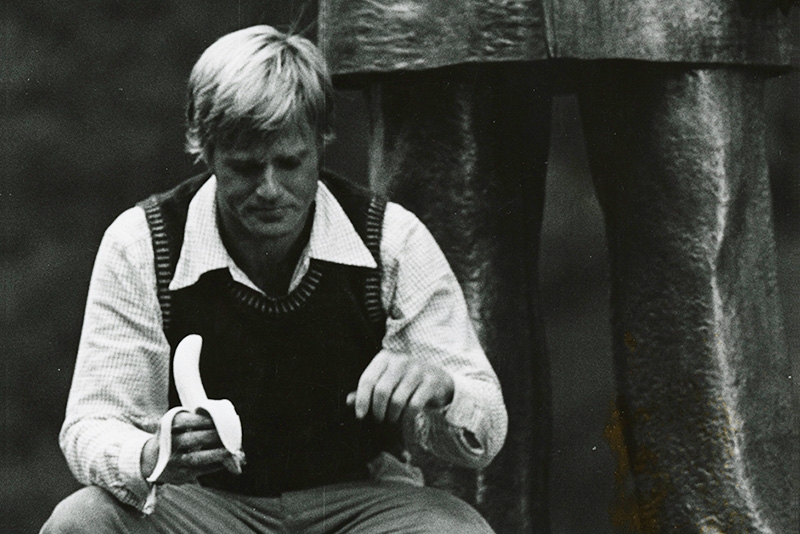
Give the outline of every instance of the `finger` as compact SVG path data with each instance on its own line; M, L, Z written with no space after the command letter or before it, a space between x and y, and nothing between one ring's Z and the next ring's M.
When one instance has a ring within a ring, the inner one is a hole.
M405 375L402 380L393 393L386 412L385 420L390 423L396 423L401 419L411 398L422 382L422 378L419 372L412 372Z
M218 448L216 449L179 453L174 454L171 463L176 470L197 476L203 474L220 470L224 468L223 463L230 454L225 448Z
M355 405L356 395L357 391L353 391L349 393L348 394L346 398L346 405L349 406L353 406Z
M445 372L433 369L423 375L422 382L414 394L409 402L409 408L413 411L419 411L426 408L433 407L442 407L452 402L455 386L452 377Z
M196 483L198 477L208 474L218 472L224 469L224 464L216 464L212 466L205 466L201 468L181 468L170 472L159 480L165 483L176 484Z
M425 378L419 385L409 400L407 407L408 411L415 414L421 411L430 404L435 396L436 388L433 381Z
M382 422L385 417L386 410L395 390L402 381L405 372L404 360L393 358L388 362L386 367L373 388L371 403L371 412L374 419L378 422Z
M173 420L172 427L173 433L178 433L187 431L198 430L215 429L214 424L211 418L207 415L188 412L181 412L176 414Z
M222 446L221 440L217 431L213 430L196 430L188 431L178 434L173 434L173 449L177 452L182 452L204 450L214 449Z
M241 475L243 471L242 466L246 463L243 458L236 458L232 455L229 455L223 462L223 467L229 472L235 475Z
M375 385L387 366L388 359L386 353L380 351L373 359L362 374L359 381L355 399L355 414L358 419L363 419L369 411L372 399L373 391Z

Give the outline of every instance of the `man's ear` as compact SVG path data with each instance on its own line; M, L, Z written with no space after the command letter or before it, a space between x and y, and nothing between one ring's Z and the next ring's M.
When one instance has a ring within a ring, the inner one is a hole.
M198 163L201 163L206 166L207 169L212 170L213 164L214 145L210 144L204 148L202 153L199 159Z

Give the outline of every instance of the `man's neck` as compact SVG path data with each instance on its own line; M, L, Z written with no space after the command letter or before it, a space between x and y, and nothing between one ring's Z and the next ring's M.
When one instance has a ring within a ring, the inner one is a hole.
M243 238L233 239L220 227L223 243L232 259L255 284L268 295L277 297L287 295L293 274L310 237L314 211L312 207L309 213L305 224L298 234L290 236L283 240L272 240L268 241Z

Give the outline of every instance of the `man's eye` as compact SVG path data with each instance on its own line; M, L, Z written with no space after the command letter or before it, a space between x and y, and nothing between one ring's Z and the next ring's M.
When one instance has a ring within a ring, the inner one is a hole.
M293 170L297 168L301 165L301 160L296 157L283 157L276 160L276 165L280 168L284 170Z
M240 174L247 175L258 174L261 170L262 166L258 164L252 163L234 163L230 164L230 168L235 172Z

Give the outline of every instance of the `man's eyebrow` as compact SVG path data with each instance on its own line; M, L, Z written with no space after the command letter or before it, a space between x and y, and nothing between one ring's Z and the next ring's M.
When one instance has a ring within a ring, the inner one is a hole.
M289 151L277 154L278 157L304 157L310 153L311 149L307 147L303 147L302 149L295 151Z
M255 154L246 150L240 151L229 151L223 156L223 160L227 163L254 163L263 164L268 158L262 154ZM312 152L312 147L304 146L296 150L287 146L287 150L274 153L271 157L276 158L303 158Z
M223 157L225 163L242 163L251 164L262 163L262 158L260 158L245 154L230 154Z

